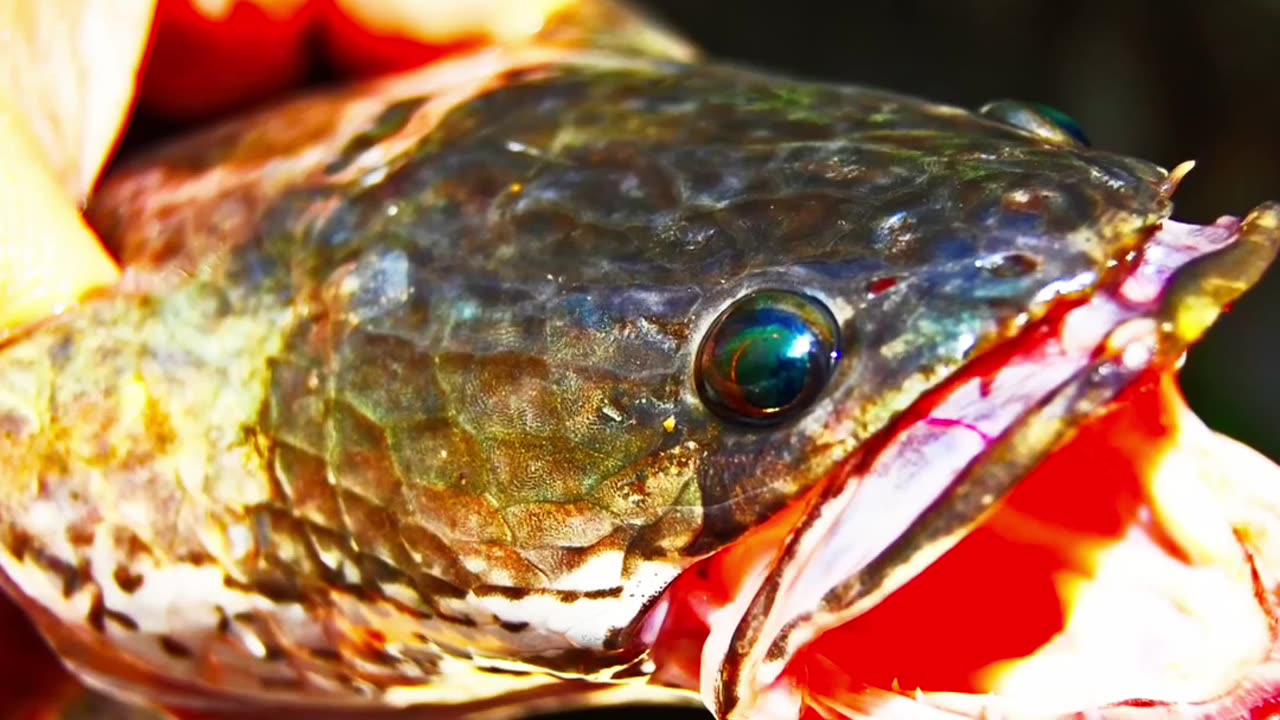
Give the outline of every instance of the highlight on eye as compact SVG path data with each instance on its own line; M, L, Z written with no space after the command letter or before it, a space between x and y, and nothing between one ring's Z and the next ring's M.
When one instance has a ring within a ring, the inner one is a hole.
M812 405L826 387L840 356L838 323L827 307L812 297L787 290L762 289L740 298L722 312L712 325L698 351L695 371L698 390L703 401L715 414L729 421L756 426L781 424Z

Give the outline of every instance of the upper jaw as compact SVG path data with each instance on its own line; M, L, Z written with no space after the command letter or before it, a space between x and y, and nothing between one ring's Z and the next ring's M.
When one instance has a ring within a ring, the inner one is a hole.
M883 436L883 442L846 464L807 496L807 506L779 549L744 573L738 601L717 614L702 659L702 692L721 717L797 718L802 700L786 670L813 640L869 611L945 554L988 517L1000 499L1052 451L1142 377L1171 372L1186 346L1199 337L1225 305L1254 283L1280 246L1280 205L1264 205L1241 221L1229 218L1204 227L1167 222L1150 239L1134 266L1113 286L1034 324L1015 341L976 362L966 373L918 403Z

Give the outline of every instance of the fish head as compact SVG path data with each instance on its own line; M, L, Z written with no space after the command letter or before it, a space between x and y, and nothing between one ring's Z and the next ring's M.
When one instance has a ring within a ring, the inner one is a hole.
M1211 445L1227 464L1275 475L1268 464L1222 443L1187 414L1171 382L1186 350L1265 269L1280 246L1277 205L1201 227L1172 221L1172 195L1188 164L1173 171L1088 147L1052 114L1018 103L996 103L977 113L875 91L770 81L763 87L736 75L731 92L700 88L717 131L715 143L699 138L700 114L690 135L663 136L644 154L675 178L683 211L677 225L651 229L656 237L680 237L678 271L705 279L691 308L674 434L697 449L697 532L679 553L712 559L675 582L638 632L671 669L672 682L691 684L724 717L793 717L817 703L831 716L861 716L876 692L902 699L894 669L860 680L854 670L915 655L883 648L900 640L919 655L969 657L945 637L878 630L864 647L840 645L865 639L864 626L895 611L882 608L955 549L986 546L968 538L1006 510L1020 485L1069 487L1076 475L1097 473L1115 493L1054 500L1096 517L1123 506L1175 540L1166 554L1186 564L1225 567L1229 600L1195 617L1248 617L1222 664L1233 669L1268 656L1270 605L1258 602L1250 546L1188 561L1195 523L1160 499L1186 490L1154 486L1160 472ZM975 696L1010 690L1016 712L1062 714L1129 702L1206 702L1228 692L1243 675L1135 670L1122 681L1054 678L1059 692L998 683L993 671L1075 637L1062 626L978 666L959 669L939 689ZM975 588L919 583L945 596L910 607L963 625L964 615L938 611L947 593L1005 594L1003 585ZM823 701L806 673L849 679L834 701ZM675 659L663 646L688 648L690 634L704 639L696 659ZM1166 415L1179 418L1138 437L1130 429ZM982 703L955 702L960 715L985 713ZM1005 575L1026 580L1033 572L1012 564ZM1075 599L1059 597L1062 617L1072 616ZM1153 605L1183 601L1154 589ZM813 665L813 647L825 647L824 664ZM1110 652L1092 636L1089 652Z
M1029 479L1075 474L1127 467L1151 482L1155 457L1174 457L1171 424L1137 442L1125 429L1158 409L1180 404L1166 380L1220 312L1261 275L1280 245L1275 204L1203 227L1171 221L1173 191L1189 166L1168 170L1086 146L1067 122L1033 106L1001 101L976 113L877 90L802 82L725 66L575 69L534 79L513 96L499 93L445 120L443 138L485 127L480 143L496 141L534 168L485 223L516 241L509 255L479 257L487 272L533 281L546 277L555 332L542 358L561 389L598 387L591 374L606 368L624 420L599 431L625 470L594 486L595 500L612 509L634 507L619 587L641 588L644 576L661 580L635 593L610 641L645 648L668 684L696 688L723 717L793 717L814 684L796 680L813 648L852 637L846 627L890 601L1010 505L1006 499ZM1130 690L1116 688L1055 696L1052 713L1141 698L1165 698L1183 676L1154 673L1159 679ZM1229 586L1254 622L1236 655L1256 654L1269 610L1255 603L1251 566L1237 546ZM576 420L548 429L554 449L581 446L585 416L613 415L575 395L544 394ZM915 647L920 654L962 654L942 637ZM843 667L860 667L841 654L819 674L841 677ZM986 693L998 685L967 680L944 688ZM1094 517L1118 499L1080 494L1098 503L1083 514ZM1153 514L1155 491L1133 506L1135 517ZM1221 675L1177 699L1219 690ZM1241 614L1238 604L1213 609L1219 617ZM473 427L510 416L475 415ZM869 664L883 648L866 647Z
M454 406L477 435L538 435L575 492L618 493L602 501L615 509L641 474L667 488L644 502L644 514L661 507L669 524L645 532L627 551L681 563L716 551L800 497L835 468L867 454L867 442L959 371L1121 280L1170 212L1171 176L1153 164L1089 149L1061 132L872 89L809 83L722 66L645 65L538 70L450 111L411 157L329 220L324 237L360 235L366 240L328 242L343 259L386 238L449 233L466 258L441 271L432 291L444 347L477 348L535 372L536 386L513 394L507 373L474 379L483 388ZM546 410L521 416L480 396L523 401L536 390ZM585 444L609 461L574 465L569 459ZM409 266L425 268L432 258L408 258ZM323 274L339 262L330 258L317 264Z

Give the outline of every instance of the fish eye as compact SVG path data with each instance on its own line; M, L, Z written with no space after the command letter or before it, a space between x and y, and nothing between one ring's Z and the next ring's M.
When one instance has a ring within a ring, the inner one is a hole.
M826 387L840 356L838 323L828 308L821 302L809 296L785 290L765 289L756 291L737 300L717 317L702 342L697 355L696 382L702 400L715 414L731 422L759 426L780 424L808 408Z
M1068 145L1078 145L1088 147L1090 143L1080 124L1064 112L1047 105L1009 100L999 100L988 103L979 109L979 114L1033 134L1052 142Z

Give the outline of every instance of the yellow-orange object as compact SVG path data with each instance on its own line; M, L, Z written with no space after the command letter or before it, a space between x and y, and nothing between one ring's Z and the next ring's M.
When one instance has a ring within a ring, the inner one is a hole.
M61 0L37 3L20 0L0 0L0 33L5 51L0 57L0 331L40 318L74 302L86 289L115 281L116 269L79 216L77 204L96 179L125 119L133 89L134 77L149 32L151 0Z
M56 312L77 300L86 289L115 282L117 270L81 217L74 202L58 179L12 101L0 95L0 339L14 328Z

